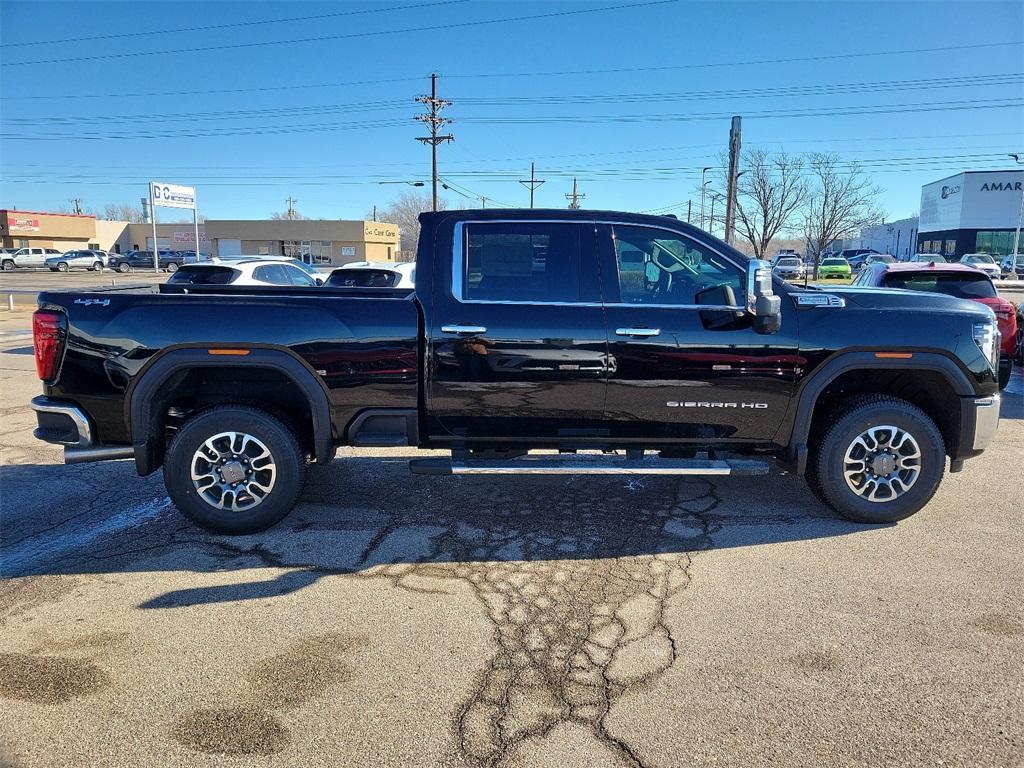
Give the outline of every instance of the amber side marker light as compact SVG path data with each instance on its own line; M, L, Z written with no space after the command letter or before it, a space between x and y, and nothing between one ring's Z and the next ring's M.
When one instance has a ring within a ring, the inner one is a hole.
M212 355L227 356L245 356L250 354L251 350L247 349L234 349L229 348L225 349L208 349L208 354Z
M885 359L909 359L913 357L913 353L884 352L876 352L874 357Z

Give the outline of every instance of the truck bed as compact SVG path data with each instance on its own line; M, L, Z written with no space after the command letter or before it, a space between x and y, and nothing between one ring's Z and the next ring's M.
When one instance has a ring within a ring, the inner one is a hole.
M336 288L147 286L119 289L115 287L86 292L43 292L39 298L39 307L58 307L67 317L67 346L58 383L43 387L48 396L76 402L94 417L102 443L128 442L130 434L123 407L133 382L161 355L181 348L215 349L270 349L287 351L318 377L327 391L333 423L343 429L362 409L384 405L416 409L418 397L418 339L422 315L412 292L404 290Z

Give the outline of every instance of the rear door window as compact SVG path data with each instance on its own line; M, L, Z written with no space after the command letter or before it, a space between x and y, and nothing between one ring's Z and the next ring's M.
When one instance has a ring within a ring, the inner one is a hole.
M465 224L461 264L456 263L456 274L460 279L455 281L456 298L466 301L547 303L581 302L581 242L579 225L571 223L520 222L481 222Z

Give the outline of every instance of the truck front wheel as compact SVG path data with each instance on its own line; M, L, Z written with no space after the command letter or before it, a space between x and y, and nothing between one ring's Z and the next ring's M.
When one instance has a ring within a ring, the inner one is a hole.
M842 516L857 522L870 523L891 523L907 518L925 506L937 490L945 471L945 448L941 432L925 412L905 400L881 395L855 397L834 414L834 421L825 430L813 454L808 479L817 495Z
M304 483L306 468L303 454L291 430L276 418L261 410L245 406L218 406L202 412L193 417L180 428L168 447L164 465L164 481L171 499L183 514L200 527L221 534L246 534L265 530L284 518L297 502Z

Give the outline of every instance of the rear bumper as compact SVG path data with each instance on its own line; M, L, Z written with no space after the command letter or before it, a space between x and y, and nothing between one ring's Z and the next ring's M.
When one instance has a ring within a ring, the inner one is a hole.
M88 415L79 407L71 403L51 399L45 396L38 396L31 401L31 407L36 412L37 426L33 433L34 437L46 442L63 446L65 463L75 463L115 459L131 458L135 455L130 445L120 445L101 446L94 443L94 431Z
M999 422L1001 401L999 394L983 397L962 397L961 414L961 436L958 454L952 458L961 460L976 456L992 444L996 436Z

